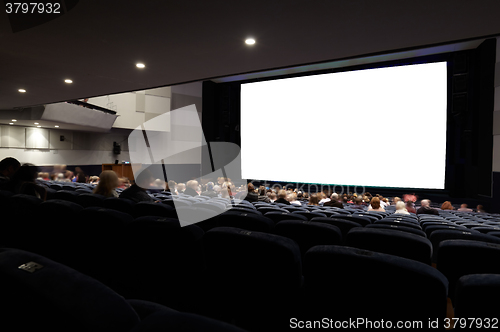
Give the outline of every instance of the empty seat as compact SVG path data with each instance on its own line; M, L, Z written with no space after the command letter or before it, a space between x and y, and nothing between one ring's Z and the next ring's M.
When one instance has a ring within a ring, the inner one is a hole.
M298 243L302 256L311 248L316 245L339 245L342 241L342 234L339 228L330 224L318 222L288 220L284 220L277 223L274 231L277 234L289 238Z
M264 215L272 220L276 223L283 220L308 220L306 217L300 214L292 213L278 211L276 212L268 212L264 214Z
M343 215L344 216L334 215L330 217L333 219L338 219L349 220L357 223L361 225L361 226L365 226L371 223L371 222L370 218L363 216Z
M240 212L251 213L259 215L263 215L261 212L256 210L257 209L252 209L250 208L237 205L238 206L232 207L231 207L226 211Z
M225 319L233 320L235 324L252 330L270 326L274 322L278 321L282 324L290 319L290 311L298 306L297 300L302 281L302 276L300 250L297 244L291 239L277 235L250 231L229 227L220 227L209 230L205 235L204 243L207 267L207 293L205 298L212 315L220 315Z
M389 254L411 259L427 264L431 265L432 246L431 242L427 239L421 236L405 232L387 229L365 228L352 228L347 235L345 242L347 246Z
M490 226L485 226L483 223L483 226L473 227L470 229L486 234L493 231L500 231L500 227Z
M257 207L257 210L262 213L265 214L269 212L275 212L290 213L287 210L280 208L277 206L275 207Z
M437 261L438 249L441 242L445 240L471 240L500 244L500 238L495 237L490 235L470 230L463 230L448 229L444 230L436 230L431 233L429 237L434 249L432 261L435 262Z
M79 204L84 208L94 206L101 207L102 203L105 198L105 196L97 194L88 193L78 194L76 201Z
M76 203L78 203L77 200L78 193L74 191L63 190L59 190L54 194L53 198L56 199L64 200Z
M314 218L310 220L313 222L318 222L327 223L335 226L339 228L342 234L342 237L344 241L346 237L348 232L353 228L358 227L362 227L359 223L349 220L342 219L338 219L326 218L323 217L319 218Z
M384 219L379 220L375 221L375 224L397 225L413 228L419 230L423 229L421 227L421 226L416 223L410 222L401 221L397 220L388 220L384 218Z
M358 317L366 319L389 319L393 320L408 319L414 319L423 320L423 324L427 324L428 320L439 318L441 322L446 316L447 300L447 280L440 272L428 265L413 260L377 252L348 247L334 246L315 246L307 252L304 261L305 296L304 307L308 319L320 319L334 315L336 320Z
M498 317L500 310L500 274L468 274L459 278L455 289L455 317L460 318L472 319L477 318L493 318ZM485 327L486 321L480 322L472 321L472 328L478 328ZM460 322L456 325L460 327ZM490 321L490 326L493 325Z
M252 231L265 232L271 232L274 228L274 221L260 214L238 210L236 211L232 209L218 216L217 221L217 226L228 227L235 227L243 229Z
M299 211L295 211L291 213L301 215L305 217L309 220L316 217L327 217L327 215L320 212L307 212Z
M424 230L429 238L432 233L433 232L439 230L454 230L470 232L472 230L470 230L465 227L458 225L452 225L443 224L439 225L427 225Z
M17 194L3 198L6 205L3 209L4 214L0 223L0 246L23 249L27 249L32 241L31 236L36 237L37 235L29 230L30 224L40 219L37 218L38 207L42 202L42 200L34 196L21 194Z
M133 207L133 216L137 218L144 216L157 216L169 218L177 218L176 214L175 209L168 205L160 203L142 202L137 202Z
M131 215L133 214L133 205L136 204L136 203L128 199L122 198L111 197L109 198L105 198L102 203L102 207L104 208L117 210L121 212L127 213Z
M364 227L369 228L390 229L392 229L410 233L425 237L427 237L425 232L422 231L411 227L407 227L403 225L391 224L381 224L377 223L375 224L371 224Z
M437 269L443 273L447 278L449 282L449 296L454 303L455 288L458 281L462 276L470 274L500 274L500 266L498 263L500 260L500 244L489 243L485 242L469 240L446 240L441 242L438 249L437 262Z
M1 298L2 324L5 328L25 331L44 330L57 332L68 331L129 331L140 323L137 314L124 298L94 279L56 262L36 254L16 249L0 249L0 275L2 280L0 284Z

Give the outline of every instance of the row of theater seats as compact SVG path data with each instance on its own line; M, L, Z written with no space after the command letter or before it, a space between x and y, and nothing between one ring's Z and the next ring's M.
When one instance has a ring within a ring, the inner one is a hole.
M17 195L1 200L8 215L14 211L0 233L3 245L38 253L98 279L125 297L152 301L183 311L188 311L234 323L250 330L262 330L264 325L278 329L288 326L289 317L334 318L360 316L376 318L445 318L447 297L452 298L456 314L472 318L470 309L480 309L484 318L494 306L481 306L481 293L494 294L496 275L470 276L474 274L499 274L496 262L500 254L499 238L495 236L496 216L450 212L437 216L402 215L322 207L297 207L274 204L241 202L233 207L230 202L221 199L172 197L164 193L153 195L165 204L127 202L127 214L117 202L113 209L103 205L124 200L99 198L98 206L83 207L70 200L54 199L43 203L32 196ZM214 217L195 225L180 228L174 205L178 209L204 209ZM471 294L476 297L475 306L470 305ZM430 267L433 257L438 269ZM490 285L477 292L479 285ZM186 204L178 208L177 200ZM459 290L469 295L460 297ZM85 196L71 194L70 198Z

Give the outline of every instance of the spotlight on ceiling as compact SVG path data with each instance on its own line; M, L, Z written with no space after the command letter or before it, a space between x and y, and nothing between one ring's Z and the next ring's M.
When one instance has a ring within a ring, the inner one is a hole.
M54 127L58 128L60 126L56 125Z
M245 42L247 45L251 45L255 44L256 40L255 42L255 39L251 38L249 38L245 40Z
M70 84L74 82L70 79L65 79L64 82Z
M136 67L141 68L145 68L145 65L142 63L138 63L137 62Z
M14 122L18 121L15 119L10 120L13 122Z
M12 123L9 123L9 125L13 125L15 123L10 122Z
M22 93L25 93L27 91L24 89L19 89L18 91Z
M42 126L38 125L37 128L40 128Z
M36 122L33 124L37 125L40 123Z

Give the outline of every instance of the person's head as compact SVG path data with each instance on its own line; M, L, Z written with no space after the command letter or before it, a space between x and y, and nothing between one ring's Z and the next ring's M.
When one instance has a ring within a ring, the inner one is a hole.
M79 172L78 174L77 172L77 178L76 182L81 183L85 183L86 181L86 176L83 172Z
M430 205L430 200L426 199L425 199L421 201L421 206L424 207L429 207Z
M413 207L413 202L410 200L409 199L406 203L406 207L414 208Z
M332 192L331 199L332 200L337 201L339 197L339 196L338 194L334 192L333 194Z
M477 211L480 212L484 212L484 208L483 205L477 205Z
M319 205L319 195L317 194L312 194L309 198L309 205Z
M261 196L265 196L266 192L265 186L260 186L259 189L259 195Z
M395 202L393 203L397 205L398 202L401 201L401 198L397 197L394 197L393 200Z
M363 200L361 198L357 197L354 199L355 206L356 205L361 205Z
M60 181L64 180L64 178L65 178L63 173L58 173L57 176L57 180Z
M454 209L450 201L446 201L442 204L441 209L442 210L452 210Z
M465 204L461 204L461 208L463 209L467 209L468 207L468 205L464 203Z
M289 202L291 202L295 200L295 198L293 194L292 193L288 193L290 194L287 194L286 200Z
M135 184L139 187L145 189L150 188L152 183L154 180L154 178L149 170L145 169L144 168L135 178ZM100 182L102 179L101 177Z
M73 176L73 172L72 172L68 170L66 170L64 174L65 174L65 178L68 179L70 179L71 180Z
M287 194L286 190L282 189L280 190L279 191L277 196L279 200L281 198L284 199L285 199Z
M179 192L183 192L186 188L186 184L182 183L178 183L177 186L177 188Z
M373 197L370 202L372 208L375 209L379 209L380 207L380 199L377 197Z
M396 204L396 210L402 210L406 211L406 207L404 202L400 201L399 200Z
M269 195L270 200L274 201L278 198L277 197L276 193L272 192L271 191L270 197Z
M29 163L25 163L17 169L17 170L12 177L13 182L33 182L37 177L38 172L38 168L34 165Z
M213 191L214 189L214 183L212 182L208 182L206 186L206 190L209 191Z
M7 157L0 161L0 173L8 177L12 177L20 167L21 166L20 162L16 159L11 157Z
M252 183L248 183L247 186L248 193L253 193L255 190L255 188L253 184Z
M199 185L198 181L194 180L190 180L186 183L186 187L192 189L196 191L198 190L198 185Z
M100 179L98 184L94 190L94 193L106 196L110 195L111 191L120 186L120 182L116 172L115 172L111 170L106 170L101 173L99 177Z

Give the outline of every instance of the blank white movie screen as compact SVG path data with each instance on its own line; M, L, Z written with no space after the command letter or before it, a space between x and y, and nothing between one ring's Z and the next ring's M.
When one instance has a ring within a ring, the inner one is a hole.
M443 189L445 180L447 91L447 62L438 62L392 67L334 73L241 84L241 145L242 177L246 179L272 180L276 181L347 185Z

